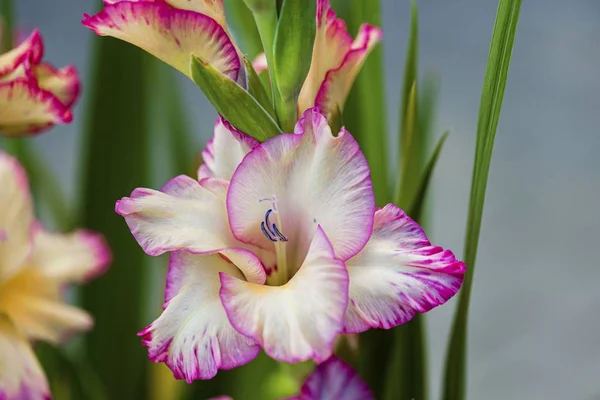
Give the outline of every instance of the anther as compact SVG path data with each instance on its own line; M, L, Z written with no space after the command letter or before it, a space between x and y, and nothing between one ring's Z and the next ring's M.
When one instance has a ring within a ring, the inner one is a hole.
M270 240L276 243L277 239L272 237L270 233L265 227L265 221L261 222L261 229L264 235Z

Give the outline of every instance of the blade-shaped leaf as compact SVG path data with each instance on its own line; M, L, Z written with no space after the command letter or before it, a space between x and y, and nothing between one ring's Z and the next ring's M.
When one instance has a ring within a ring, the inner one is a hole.
M265 89L263 83L253 67L251 62L244 56L244 62L247 73L248 85L248 91L269 114L274 120L276 117L269 95Z
M466 398L466 345L470 296L475 264L487 183L493 147L507 79L521 4L521 0L500 0L496 16L485 75L479 113L475 158L474 162L464 251L464 261L467 266L464 283L461 289L449 344L445 368L445 378L443 396L444 400L462 400Z
M125 43L110 39L94 38L94 65L91 82L87 86L90 91L85 127L85 144L83 155L82 225L104 234L112 250L113 262L107 274L89 284L82 291L84 306L95 317L96 327L88 334L87 351L91 362L106 388L109 398L146 399L147 353L135 334L144 327L143 314L144 308L143 295L147 272L145 261L146 257L133 238L122 218L113 212L115 201L121 197L129 195L134 188L149 185L148 173L147 106L146 75L149 61L143 52Z
M0 0L0 54L5 52L12 48L14 44L13 40L14 18L12 0Z
M388 178L388 158L387 117L384 84L384 77L383 46L380 45L373 49L367 58L358 75L344 108L344 122L349 131L356 137L369 163L373 185L378 206L392 201ZM380 27L382 23L380 0L353 0L336 2L336 10L346 21L350 30L355 34L362 23L369 23Z
M221 115L230 122L233 126L260 141L264 141L282 132L276 123L254 97L240 86L209 64L197 57L192 57L191 66L192 77L194 81L203 91L207 98Z

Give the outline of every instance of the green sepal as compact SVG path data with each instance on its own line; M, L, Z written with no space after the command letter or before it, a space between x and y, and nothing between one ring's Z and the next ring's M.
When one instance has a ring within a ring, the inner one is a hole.
M213 104L217 111L236 128L262 142L279 134L281 130L270 115L250 93L198 56L192 55L190 69L193 81L200 87L209 101Z

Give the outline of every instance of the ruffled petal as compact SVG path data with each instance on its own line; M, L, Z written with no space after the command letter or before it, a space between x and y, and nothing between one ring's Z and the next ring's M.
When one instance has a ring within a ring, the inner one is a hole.
M9 136L38 133L56 124L69 123L72 119L72 112L54 95L49 91L41 89L33 79L22 78L0 84L0 133Z
M175 8L197 12L209 16L220 24L224 29L226 28L225 13L223 5L223 0L104 0L104 5L110 5L122 2L139 2L141 1L158 3L165 2L169 4Z
M32 238L33 206L26 174L16 159L0 151L0 208L0 283L4 279L17 271L24 263L31 251L33 243Z
M333 250L323 230L318 227L308 253L302 266L290 281L283 286L265 286L247 282L226 273L221 273L221 287L220 296L230 321L237 331L257 341L269 356L280 361L296 363L310 359L320 362L327 359L332 353L334 340L340 331L342 321L347 305L348 281L347 272L343 262L335 257Z
M57 69L47 63L43 63L33 66L33 73L37 81L40 88L50 92L60 100L64 107L69 108L75 103L80 91L80 83L77 71L74 66L69 66L59 69Z
M209 178L214 178L230 180L233 173L247 153L252 149L258 145L258 141L234 128L224 118L219 118L215 125L213 138L208 143L202 154L203 163L198 170L198 179Z
M63 285L45 275L44 271L34 266L28 266L0 283L0 307L29 339L42 340L55 344L64 343L73 333L90 329L93 324L92 318L84 311L66 304L62 297Z
M317 366L315 370L305 381L301 389L301 394L295 399L302 400L374 400L374 396L368 387L353 369L341 360L333 356L331 358Z
M183 252L172 253L167 286L175 293L165 305L165 310L159 318L139 334L143 339L143 344L147 346L150 359L155 362L165 362L173 372L176 379L184 379L189 383L197 379L209 379L215 376L219 369L229 369L245 364L256 357L260 349L255 342L241 335L231 326L219 297L219 273L223 272L243 280L243 274L232 264L217 255L195 255Z
M33 257L31 262L33 266L37 268L46 276L62 284L81 283L100 275L106 271L111 259L111 253L102 235L87 231L81 230L68 234L52 233L38 228L35 236Z
M50 399L50 390L44 373L28 341L15 327L11 320L4 314L0 314L0 399L5 400L31 400Z
M247 253L234 249L243 249L245 245L236 240L229 229L225 205L225 198L228 186L226 181L215 179L204 179L199 182L189 177L182 175L171 180L159 191L148 189L135 189L130 198L124 198L116 203L116 212L124 217L133 235L147 254L155 256L171 251L185 250L197 254L210 254L220 251L226 256L246 257ZM261 283L267 278L261 263L239 263L248 280Z
M317 93L323 82L328 71L339 67L350 50L352 46L352 38L348 32L344 21L337 18L335 13L331 8L329 0L317 0L317 27L313 49L311 64L308 74L300 93L298 101L299 111L302 113L307 109L314 106Z
M373 235L361 253L346 262L350 279L350 299L343 330L348 333L357 333L373 328L381 328L388 329L409 321L417 313L423 313L445 302L455 294L461 286L466 264L457 260L451 250L444 250L438 246L432 246L420 227L395 205L389 204L376 212Z
M6 53L0 55L0 78L10 73L20 65L26 61L30 62L32 64L37 64L43 56L44 49L41 35L37 29L32 32L32 34L18 46Z
M121 1L113 4L107 4L98 14L91 16L85 14L82 23L100 36L111 36L133 44L141 48L190 77L191 73L189 69L191 55L195 54L235 81L237 81L241 63L235 47L226 32L219 23L209 16L193 11L175 8L162 1ZM192 8L201 2L197 0L193 1L171 0L180 6L186 3Z
M367 241L372 231L374 208L374 198L368 165L354 138L344 129L337 136L333 136L325 118L315 108L306 112L296 127L297 134L280 135L257 146L246 156L233 175L227 197L227 204L230 226L235 236L242 241L267 249L272 248L273 244L263 233L261 226L267 210L275 205L281 222L279 229L287 238L288 257L296 268L302 263L317 226L322 226L333 246L337 257L345 260L359 252Z
M350 50L346 55L340 66L327 72L324 80L318 91L315 101L315 106L319 107L323 113L328 117L337 110L343 111L345 101L348 95L356 77L369 53L382 38L382 33L380 29L374 26L365 24L361 26L357 37Z

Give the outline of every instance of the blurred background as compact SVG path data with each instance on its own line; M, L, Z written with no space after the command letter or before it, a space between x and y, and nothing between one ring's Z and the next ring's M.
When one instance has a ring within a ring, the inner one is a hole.
M510 73L492 163L472 297L469 339L469 399L600 399L600 320L598 309L600 302L600 266L595 255L600 238L600 157L600 80L597 73L600 62L600 2L596 0L532 0L523 2ZM462 0L420 0L420 73L431 72L439 78L439 95L435 137L448 128L451 132L435 172L429 233L432 241L461 254L465 226L481 87L496 8L496 1ZM33 141L59 176L65 192L73 199L78 181L81 157L83 115L88 105L87 81L90 74L92 33L79 24L83 12L96 12L99 2L92 0L17 0L18 26L24 33L39 27L46 43L46 59L56 65L76 64L83 80L83 99L78 104L73 125L59 127ZM409 26L409 0L382 0L385 59L390 135L395 141L400 92ZM453 301L427 314L432 399L439 397L443 361L454 306ZM216 114L195 84L181 76L180 83L185 93L184 107L193 124L195 148L200 151L211 134ZM169 177L160 167L165 160L153 159L153 186L158 186ZM158 311L149 313L146 323L158 315ZM156 299L162 296L162 289L157 285ZM108 216L114 203L105 204Z

